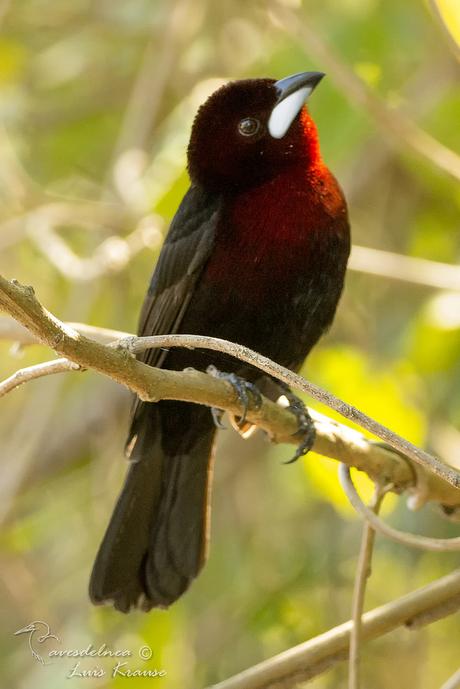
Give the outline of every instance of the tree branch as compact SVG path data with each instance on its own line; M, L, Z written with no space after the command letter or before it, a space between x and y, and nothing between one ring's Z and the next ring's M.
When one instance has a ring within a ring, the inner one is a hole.
M457 488L459 477L455 471L393 433L351 406L337 399L301 377L242 346L213 338L171 335L151 338L130 338L123 340L123 347L107 347L77 331L80 326L61 323L38 302L31 287L25 287L0 276L0 306L25 326L38 340L82 367L96 370L132 390L143 400L175 399L220 408L238 416L242 411L233 387L228 383L198 371L172 371L153 368L133 358L127 350L137 352L152 346L181 346L210 348L228 353L252 364L295 387L299 388L356 422L368 428L398 447L398 452L367 440L359 433L316 414L317 439L314 448L317 452L363 470L375 481L385 478L394 484L396 493L410 488L416 491L422 475L425 498L456 508L460 505L460 493ZM259 409L249 408L247 415L249 421L266 431L275 442L296 443L297 420L291 413L265 398ZM422 472L399 454L409 448L407 455L416 457L422 465L428 456L428 471ZM122 333L103 330L98 332L105 341L114 335L117 340ZM84 332L94 334L96 330L87 326L79 328ZM431 473L434 467L438 475Z
M347 657L352 621L349 621L308 641L298 645L207 689L288 689L319 675ZM419 627L418 621L420 617L427 623L451 614L460 608L460 569L422 588L366 613L362 619L361 640L367 641L381 636L401 626L405 626L412 630Z
M375 539L375 531L367 520L363 525L362 536L353 593L352 602L352 626L350 634L348 689L359 689L360 683L359 669L360 663L360 648L362 636L362 618L364 610L364 602L367 582L371 574L371 565ZM375 484L375 490L369 507L377 514L384 496L388 489L379 484Z
M176 346L205 348L229 354L258 368L265 373L285 383L291 387L297 388L316 400L334 410L341 415L369 431L387 443L400 453L449 482L454 488L460 488L460 475L457 471L426 452L422 450L359 410L316 385L306 380L300 375L241 345L211 337L188 335L163 335L150 337L134 338L128 345L131 352L137 354L151 347L172 347Z
M13 342L19 345L26 345L41 344L41 340L23 325L10 317L0 316L0 340L5 340ZM132 335L124 331L120 331L81 323L66 322L65 325L75 331L102 344L109 344L117 340L121 340Z
M460 550L460 537L448 538L432 538L416 535L398 530L391 527L379 518L376 513L367 507L361 500L351 479L349 468L342 464L339 468L339 474L341 485L351 503L358 513L371 525L374 530L403 545L410 547L437 552L456 551Z
M21 385L34 379L62 372L67 372L73 370L80 370L80 366L69 360L64 358L54 360L20 369L8 378L0 383L0 398Z

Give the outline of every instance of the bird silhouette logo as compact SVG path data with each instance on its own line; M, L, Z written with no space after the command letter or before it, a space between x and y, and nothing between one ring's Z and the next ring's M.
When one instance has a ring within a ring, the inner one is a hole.
M43 621L37 620L14 632L14 635L27 634L28 636L28 643L32 656L42 664L48 664L36 649L37 645L41 644L49 639L54 639L60 644L60 639L55 634L51 634L49 625Z

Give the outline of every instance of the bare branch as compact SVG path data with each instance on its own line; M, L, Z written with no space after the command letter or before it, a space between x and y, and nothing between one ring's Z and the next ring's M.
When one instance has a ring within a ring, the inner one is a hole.
M352 466L359 467L376 480L383 472L395 477L398 492L406 489L410 490L414 483L414 473L408 463L401 457L383 446L371 443L356 431L336 423L314 410L309 410L315 422L316 434L314 452L348 463ZM248 420L265 430L274 441L296 444L297 423L291 413L263 397L263 402L257 412L250 408L247 413ZM186 392L181 394L181 399L192 402L203 397L203 384L197 385L197 379L203 378L206 383L206 399L201 399L201 403L208 404L211 398L217 406L237 415L241 415L242 410L239 403L232 404L226 384L219 380L198 372L185 371L180 374L181 387ZM443 481L432 477L439 482L440 493L433 492L432 499L442 499L443 504L449 500L460 506L460 494ZM150 374L154 375L152 385L156 385L158 398L172 399L170 396L163 397L164 386L170 387L169 377L175 378L175 372L165 370L160 380L156 376L157 369L152 368ZM23 370L37 369L37 375L30 375L27 380L67 369L53 361ZM0 385L0 391L4 385L4 394L26 380L22 370ZM70 370L78 369L78 365L74 363ZM59 362L68 362L60 358ZM10 380L17 384L10 384Z
M4 317L0 316L0 340L6 340L14 342L20 345L26 345L41 344L40 339L17 321L9 317ZM102 344L108 344L126 338L131 337L130 333L90 325L81 323L66 322L65 325L75 331L84 336L92 339Z
M187 335L167 335L139 338L128 343L131 352L138 353L152 347L172 347L177 346L205 348L229 354L258 368L273 377L284 382L291 387L297 388L323 404L336 411L341 415L369 431L389 444L396 450L437 475L443 478L456 488L460 488L460 476L457 471L449 467L433 456L422 450L351 405L338 398L314 384L306 380L301 376L261 355L241 345L211 337Z
M364 610L364 603L366 587L367 582L371 574L371 565L375 536L375 531L367 520L363 525L362 537L353 593L352 604L352 626L350 634L349 667L349 673L348 677L349 685L349 689L359 689L360 684L359 673L360 651L360 646L362 634L362 618ZM383 498L387 490L377 483L375 491L369 507L376 513L378 513Z
M64 358L60 358L55 360L30 366L19 370L9 377L0 383L0 398L21 385L32 380L57 373L80 370L80 366L69 360Z
M412 534L395 529L384 522L370 509L364 504L358 494L351 478L349 468L342 463L339 468L339 475L342 486L354 508L369 522L373 529L383 534L389 538L397 542L407 546L437 552L456 551L460 550L460 537L454 538L429 538Z
M298 645L207 689L289 689L322 673L347 657L352 623L349 621L304 643ZM460 569L452 573L422 588L364 614L362 622L362 640L367 641L381 636L401 626L413 629L418 618L426 616L427 622L439 618L438 610L444 616L451 614L460 608Z
M424 478L424 492L428 495L443 493L442 504L458 506L458 493L453 497L451 489L446 490L446 481L458 489L460 478L456 471L413 445L353 407L340 400L291 371L240 345L213 338L185 335L169 335L146 338L128 338L122 348L106 347L79 334L76 329L60 322L40 305L31 287L24 287L0 276L0 306L32 332L40 342L47 344L59 354L65 356L86 368L91 368L110 377L137 393L142 400L174 399L223 408L237 415L240 410L232 385L223 383L224 387L211 386L207 375L197 371L184 376L183 372L154 369L132 358L127 351L138 352L153 346L168 347L177 346L206 348L227 353L251 364L294 387L298 388L384 439L401 453L429 470L445 481L438 481L429 472ZM279 416L279 406L265 406L264 414L252 409L248 419L268 432L276 442L286 442L286 428L289 427L289 443L296 430L292 423L287 425ZM415 469L408 484L414 486ZM401 482L395 477L394 485L401 487ZM403 460L399 457L398 474ZM366 463L359 467L367 472ZM350 463L350 456L345 461Z

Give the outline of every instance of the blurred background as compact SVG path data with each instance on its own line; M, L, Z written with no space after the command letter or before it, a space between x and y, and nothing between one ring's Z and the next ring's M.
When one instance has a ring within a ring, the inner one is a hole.
M224 80L258 76L280 77L314 68L328 73L310 104L319 129L324 158L341 182L349 202L355 251L335 325L310 357L303 374L448 461L460 463L460 165L454 149L458 147L460 100L455 40L460 21L453 1L430 5L418 0L295 0L260 2L193 0L90 1L2 0L0 7L0 265L1 274L35 286L39 300L60 318L133 332L145 290L166 229L186 189L185 151L193 115L200 103ZM0 401L1 478L1 684L12 688L59 688L74 662L63 659L46 668L32 658L24 638L12 633L33 620L45 620L66 648L106 645L133 651L132 667L143 667L136 650L147 643L155 653L148 666L166 670L167 677L155 681L166 689L198 689L348 620L361 524L348 506L336 479L337 464L313 454L291 466L281 465L292 450L288 446L271 447L261 434L246 443L230 430L221 433L215 480L211 552L208 564L189 592L170 610L124 616L108 608L93 608L86 597L90 570L126 468L123 452L130 395L111 381L90 372L55 376L28 384ZM373 689L393 688L395 666L399 685L435 689L459 666L459 618L454 616L417 632L399 631L363 647L363 677ZM457 555L414 552L379 538L365 606L376 607L457 567ZM389 499L386 512L394 525L428 535L453 536L457 530L429 507L415 514L407 511L404 500ZM51 356L44 347L17 348L1 341L0 377ZM310 683L316 689L345 686L345 663ZM123 680L84 679L84 686L113 687ZM109 668L110 662L85 659L80 669ZM136 686L151 686L152 679L136 679Z

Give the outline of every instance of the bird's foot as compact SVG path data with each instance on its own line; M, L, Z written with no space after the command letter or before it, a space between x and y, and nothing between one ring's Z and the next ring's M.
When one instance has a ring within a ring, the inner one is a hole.
M287 409L293 413L296 417L298 422L298 429L295 435L300 436L302 439L296 450L294 455L291 459L284 462L286 464L291 464L301 457L307 454L313 446L315 440L316 434L314 423L303 401L286 387L284 394L289 403Z
M225 413L223 410L216 407L211 407L211 412L214 423L214 424L217 429L226 430L226 427L222 420L223 417Z
M207 368L206 372L211 375L217 378L222 379L230 383L236 392L238 399L243 408L243 414L237 421L237 425L240 429L246 426L246 418L248 409L251 401L255 409L261 408L262 400L262 395L256 386L233 373L227 373L219 371L215 366L212 365ZM212 407L211 411L215 424L217 428L225 428L222 422L223 411Z

